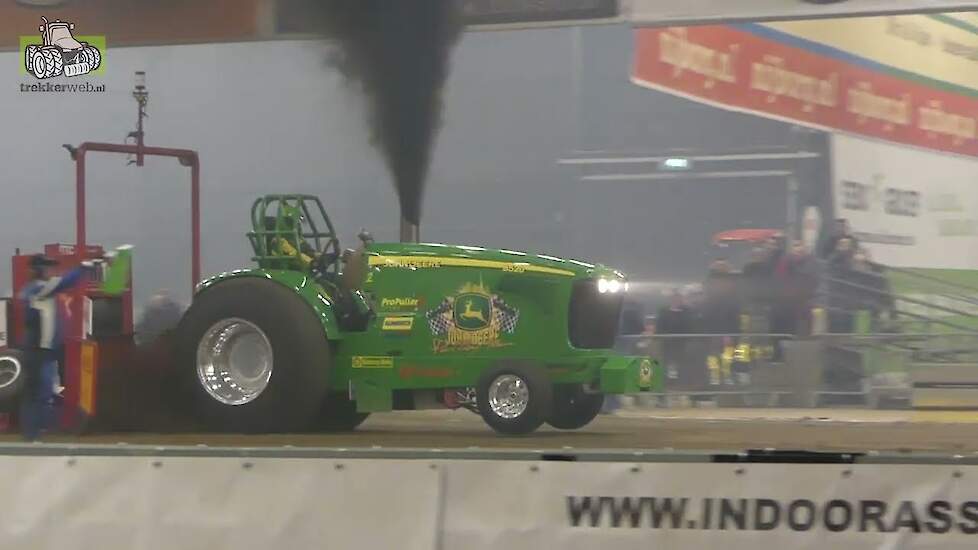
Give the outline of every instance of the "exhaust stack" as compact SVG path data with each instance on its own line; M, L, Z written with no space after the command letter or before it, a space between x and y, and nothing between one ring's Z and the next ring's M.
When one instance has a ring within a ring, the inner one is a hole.
M400 232L400 241L406 243L416 243L420 242L419 225L411 223L406 219L402 217L401 219Z

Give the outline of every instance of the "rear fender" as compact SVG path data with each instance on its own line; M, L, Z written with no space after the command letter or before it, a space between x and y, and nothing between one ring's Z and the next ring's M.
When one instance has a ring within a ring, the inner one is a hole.
M247 269L225 272L210 278L200 283L195 291L195 296L200 294L228 280L250 277L266 278L279 284L297 294L314 312L320 321L328 339L332 341L343 339L343 335L336 320L336 313L331 299L323 288L311 277L301 272L282 270Z

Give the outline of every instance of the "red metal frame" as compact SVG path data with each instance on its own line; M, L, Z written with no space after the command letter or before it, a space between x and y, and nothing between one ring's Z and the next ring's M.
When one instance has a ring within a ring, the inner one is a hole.
M145 156L175 157L181 164L191 168L192 273L193 289L200 281L200 168L198 152L192 150L154 147L148 147L143 144L141 105L139 131L132 133L136 138L136 144L116 144L92 142L85 142L76 147L66 146L76 164L76 242L75 251L77 263L95 257L87 244L86 217L86 155L90 152L103 152L136 155L136 166L142 166ZM99 365L101 358L90 361L90 374L83 373L83 361L84 321L83 298L88 290L80 286L74 293L76 299L71 302L72 313L67 335L65 372L68 385L62 419L62 425L71 429L79 428L85 420L85 415L96 414L96 381L99 375L95 372L108 365ZM96 354L108 353L123 356L132 352L131 334L126 340L117 342L103 342L104 346L96 346ZM88 385L92 394L86 398L80 393L81 381L84 374L89 378ZM123 305L129 310L123 313L131 316L132 301ZM90 404L90 410L84 410L86 399Z
M191 167L192 270L192 282L194 289L200 281L200 166L198 153L194 150L153 147L145 146L140 143L129 145L92 142L84 142L76 148L70 150L76 163L76 253L83 258L86 247L86 180L85 161L87 152L103 152L136 155L137 165L142 166L144 156L159 156L177 158L183 165Z
M122 296L123 332L119 335L102 338L97 342L85 342L85 296L96 297L102 295L94 285L78 285L64 304L70 309L70 321L65 328L65 369L66 387L61 422L63 428L78 429L98 410L96 404L99 370L105 368L111 371L121 367L128 372L134 366L132 359L136 351L133 345L132 279L130 274L128 289ZM143 167L145 156L172 157L191 169L192 275L193 290L199 284L201 275L200 252L200 165L198 152L187 149L149 147L144 144L143 120L148 93L140 80L141 73L137 71L137 84L133 94L139 105L137 130L128 135L136 141L132 144L118 144L94 142L85 142L76 147L64 144L76 164L76 245L47 245L44 252L47 256L59 259L59 271L70 269L86 260L102 258L105 254L101 247L87 244L86 193L86 159L89 152L116 153L135 156L135 165ZM18 292L29 279L30 255L21 255L19 249L12 262L14 291ZM14 322L7 323L20 330L23 326L15 307ZM15 330L12 336L16 342L19 330Z

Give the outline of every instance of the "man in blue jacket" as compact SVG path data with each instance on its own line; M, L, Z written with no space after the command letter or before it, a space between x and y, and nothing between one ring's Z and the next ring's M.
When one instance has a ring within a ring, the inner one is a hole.
M32 279L21 291L17 297L23 306L25 327L22 348L27 357L25 384L20 414L20 425L24 440L35 441L52 422L55 385L58 368L58 359L62 352L64 334L59 318L57 302L58 294L72 289L85 280L86 274L94 268L90 262L83 262L82 266L70 271L62 277L50 277L48 270L58 262L39 254L32 257L30 263Z

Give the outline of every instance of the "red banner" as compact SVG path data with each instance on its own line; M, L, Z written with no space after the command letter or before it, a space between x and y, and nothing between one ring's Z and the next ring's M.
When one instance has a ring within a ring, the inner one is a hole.
M637 84L720 106L830 130L839 130L905 144L978 157L978 98L943 90L761 37L730 26L702 26L683 28L648 28L635 30L636 42L633 81Z

